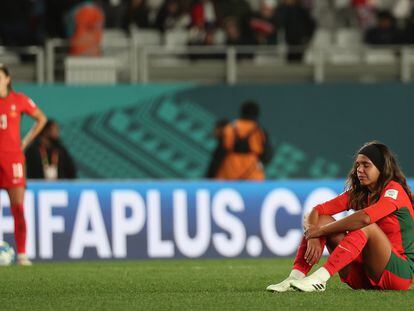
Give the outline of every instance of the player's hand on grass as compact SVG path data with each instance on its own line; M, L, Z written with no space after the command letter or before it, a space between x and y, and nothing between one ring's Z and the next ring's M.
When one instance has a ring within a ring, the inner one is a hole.
M307 245L307 249L305 254L304 257L306 261L309 265L312 265L317 264L322 254L322 248L319 239L315 238L313 239L308 240Z

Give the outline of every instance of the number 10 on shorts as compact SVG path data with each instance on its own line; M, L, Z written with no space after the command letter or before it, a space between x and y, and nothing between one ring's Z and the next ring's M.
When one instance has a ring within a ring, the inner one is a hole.
M22 163L14 163L12 164L13 178L22 178L23 176L23 167Z

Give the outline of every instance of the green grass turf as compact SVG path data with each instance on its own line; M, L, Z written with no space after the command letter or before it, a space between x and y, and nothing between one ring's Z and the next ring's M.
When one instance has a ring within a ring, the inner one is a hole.
M329 282L325 293L306 293L292 292L280 294L267 293L264 288L269 284L282 279L289 273L292 259L189 260L182 260L77 262L73 263L37 263L32 267L11 266L0 268L0 310L303 310L334 310L338 311L359 310L414 310L414 289L406 292L355 291L350 289L335 277Z

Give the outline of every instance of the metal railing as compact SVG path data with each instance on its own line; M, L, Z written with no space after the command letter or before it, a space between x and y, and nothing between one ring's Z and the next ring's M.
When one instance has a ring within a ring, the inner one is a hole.
M10 67L14 78L14 72L27 72L27 76L22 80L29 80L41 84L45 82L45 55L43 47L36 46L20 47L10 47L0 46L0 62L3 62ZM15 78L19 79L19 75Z
M223 82L231 85L241 82L270 82L303 81L319 83L330 81L341 81L345 80L358 81L400 81L406 83L413 81L412 73L414 65L414 46L391 46L375 47L364 46L341 49L329 47L310 47L306 49L298 47L294 51L304 53L304 60L300 62L288 62L287 55L293 49L285 45L269 46L143 46L131 38L123 43L112 44L103 46L104 56L118 59L117 69L120 82L135 83L145 83L165 81L190 81ZM49 82L47 83L63 82L65 74L64 61L68 54L69 41L60 39L51 39L46 42L45 48L33 46L19 49L20 51L35 56L34 73L34 81L38 83ZM3 53L12 49L0 48L0 61ZM383 53L382 58L374 53Z

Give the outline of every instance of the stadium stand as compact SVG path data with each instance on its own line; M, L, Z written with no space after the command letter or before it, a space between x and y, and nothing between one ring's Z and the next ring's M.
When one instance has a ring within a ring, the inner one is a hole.
M115 58L111 58L101 57L97 58L85 57L67 57L65 60L65 80L66 84L106 84L108 85L117 83L117 63Z
M131 32L131 36L134 42L135 43L139 46L150 46L152 45L157 46L162 44L163 39L161 34L158 30L152 29L139 29L135 27L130 28Z
M234 81L282 81L283 77L273 73L299 73L291 77L293 81L307 81L312 80L320 82L330 79L332 75L324 74L330 70L322 66L349 66L345 71L354 71L353 77L358 80L362 73L357 68L363 68L363 75L370 65L388 66L389 74L382 77L388 80L395 80L395 64L404 59L406 66L405 71L410 71L411 50L407 48L403 51L399 45L374 48L366 44L366 33L379 25L376 21L377 16L388 17L398 30L387 33L386 41L410 44L412 40L413 1L357 1L345 0L328 2L323 0L247 0L235 1L233 5L241 5L245 11L246 3L250 6L250 14L244 15L242 20L238 20L243 39L241 44L236 46L236 63L232 63L232 51L226 45L225 21L221 17L224 0L214 0L214 24L205 24L194 37L195 27L191 23L191 7L199 1L181 0L173 0L178 4L180 16L188 16L188 25L184 23L187 19L183 18L163 33L156 28L157 13L166 5L167 1L161 0L146 0L147 9L143 11L147 15L148 25L144 28L138 28L136 24L127 24L128 20L124 12L124 21L116 23L112 11L116 5L118 14L129 5L129 0L122 1L103 1L108 18L107 25L113 27L105 29L102 40L102 53L104 57L116 58L117 80L121 82L150 82L194 79L200 81L217 82ZM43 63L37 64L37 52L28 57L23 55L8 44L7 37L0 31L0 43L5 44L0 51L0 60L13 66L17 72L16 79L24 81L31 80L44 81L39 76L46 76L48 82L65 81L64 62L68 49L67 39L62 31L51 32L40 25L49 24L52 16L59 29L64 27L63 17L71 8L70 1L63 1L59 7L48 7L47 2L43 12L33 7L30 16L38 21L37 26L30 29L25 46L35 45L42 50L46 58ZM311 13L318 26L309 44L294 47L298 52L305 50L304 62L291 64L287 59L289 53L285 39L285 31L280 9L287 6L300 7ZM263 3L276 5L276 16L280 23L277 28L277 46L254 45L249 27L249 18L261 10ZM338 68L336 80L346 80L350 77L341 74L342 68ZM207 78L198 79L197 72L205 67ZM204 50L204 52L188 49L188 44ZM169 73L173 65L176 78ZM393 34L398 34L400 39L393 38ZM230 74L234 79L226 77L226 72ZM213 39L204 39L213 34ZM255 74L264 70L263 75ZM268 72L266 66L273 69ZM313 72L309 73L309 65ZM169 25L168 19L164 24ZM384 74L388 70L384 67ZM191 62L186 58L190 56ZM401 73L396 77L405 75ZM177 56L177 50L181 51ZM240 55L252 55L247 57Z

